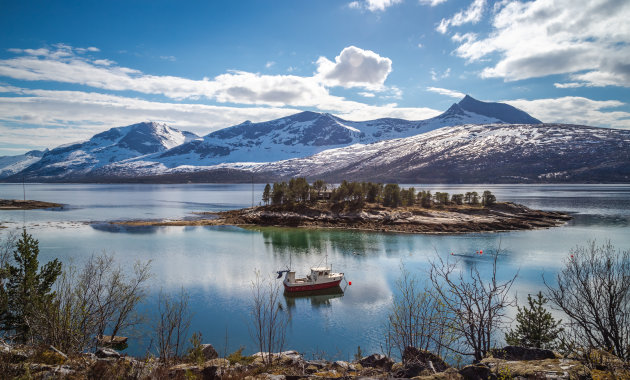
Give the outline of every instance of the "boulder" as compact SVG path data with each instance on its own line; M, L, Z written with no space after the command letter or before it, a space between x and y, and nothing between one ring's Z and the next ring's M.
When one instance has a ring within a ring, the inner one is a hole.
M450 366L443 361L439 356L433 353L410 346L409 346L404 349L402 360L403 360L403 367L393 374L397 377L411 378L422 375L428 375L446 371Z
M522 360L534 360L555 359L556 355L552 351L544 349L515 346L507 346L501 349L494 349L490 351L491 356L498 359L511 360L521 361Z
M394 363L394 360L384 355L380 354L373 354L362 358L359 360L359 364L364 367L368 367L379 368L388 371L391 369Z
M475 364L466 366L459 371L459 373L463 378L465 380L497 380L497 377L491 370L488 366L481 364Z
M202 344L202 352L205 360L209 360L213 359L218 358L218 354L214 347L210 344Z
M116 359L121 357L121 354L113 349L101 347L95 353L96 357L101 359L106 358L112 358Z

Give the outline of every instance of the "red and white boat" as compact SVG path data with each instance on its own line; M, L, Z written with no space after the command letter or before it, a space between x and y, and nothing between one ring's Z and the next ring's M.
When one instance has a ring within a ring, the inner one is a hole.
M338 287L340 283L344 278L344 273L336 273L332 272L332 267L325 266L323 267L314 267L310 268L310 274L300 278L296 278L295 271L289 270L278 271L278 278L280 278L284 272L285 276L283 283L286 292L303 292Z

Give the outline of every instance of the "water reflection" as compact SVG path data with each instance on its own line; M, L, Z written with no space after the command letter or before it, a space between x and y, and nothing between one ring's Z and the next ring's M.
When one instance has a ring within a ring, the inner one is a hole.
M338 286L337 287L312 291L302 292L284 292L285 301L289 309L296 309L296 302L305 301L309 301L312 308L316 309L324 307L331 307L333 299L344 297L344 290Z

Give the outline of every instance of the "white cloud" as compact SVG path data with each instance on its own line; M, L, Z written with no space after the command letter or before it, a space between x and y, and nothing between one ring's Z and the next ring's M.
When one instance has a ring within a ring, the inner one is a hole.
M463 93L458 91L441 88L433 87L427 87L427 91L433 92L438 94L447 96L455 98L462 98L466 95Z
M276 62L272 61L268 61L265 65L266 68L270 68L275 65Z
M22 51L25 55L10 59L0 60L0 76L29 81L51 81L84 85L95 88L116 91L134 91L146 94L159 94L177 100L206 98L224 103L236 103L252 105L315 107L322 110L345 111L356 107L355 102L348 101L341 97L330 95L327 87L333 86L356 87L382 91L387 89L383 84L391 69L391 60L368 50L363 50L352 46L344 49L336 59L334 63L321 56L318 61L318 73L312 77L304 77L293 75L265 75L240 71L231 71L211 79L205 78L198 80L172 76L161 76L149 75L133 69L114 65L113 61L99 60L93 61L89 58L75 55L71 47L64 45L56 45L57 50L47 50L39 52L35 55Z
M373 98L375 97L375 94L371 92L358 92L358 94L364 97Z
M504 102L526 111L533 116L547 123L562 123L621 128L630 129L630 112L620 111L610 111L611 108L616 108L626 105L623 102L616 100L597 101L582 97L563 97L559 98L528 100L510 100Z
M503 2L498 5L492 21L493 31L484 39L467 39L455 50L456 54L470 61L478 61L492 54L499 53L500 59L494 66L485 68L482 72L482 77L496 77L511 81L557 74L568 74L573 83L581 83L585 86L621 86L630 87L630 66L627 59L630 54L630 24L627 19L630 14L630 2L621 0L539 0L524 2L511 0Z
M240 123L245 120L264 121L300 112L298 108L260 107L238 107L160 102L149 101L141 99L92 92L28 89L0 85L0 93L4 94L0 99L0 134L3 144L13 144L30 147L22 150L51 147L87 138L97 133L112 127L127 125L146 120L164 122L176 128L188 130L203 135L215 130ZM369 120L384 117L399 117L409 119L424 119L438 115L439 111L427 108L398 108L395 103L382 106L372 106L357 102L347 102L337 108L331 107L330 110L341 117L352 120Z
M110 66L116 63L114 61L106 59L97 59L99 60L94 60L93 62L95 65Z
M167 56L160 56L159 58L163 60L174 62L176 61L176 57L171 55Z
M566 83L554 83L554 87L559 88L576 88L583 87L586 85L583 83L570 82Z
M350 46L343 49L339 56L335 57L335 63L324 57L320 57L317 62L318 67L316 77L328 86L361 87L373 90L378 90L383 88L384 83L392 69L392 62L389 58L383 57L372 51L358 48L354 46Z
M348 7L354 9L366 9L372 12L384 11L389 7L396 4L402 3L403 0L364 0L360 1L353 1L348 4Z
M448 0L419 0L420 4L434 6L436 6L443 3L447 1Z
M433 69L430 70L431 78L434 81L439 81L437 80L448 78L450 75L451 70L452 69L448 68L441 74L439 73Z
M454 26L459 26L468 23L476 23L480 21L486 4L486 0L474 0L467 9L460 11L448 19L442 19L436 30L444 35L447 32L449 27Z
M423 44L422 43L418 43L417 46L418 48L422 48L423 46Z

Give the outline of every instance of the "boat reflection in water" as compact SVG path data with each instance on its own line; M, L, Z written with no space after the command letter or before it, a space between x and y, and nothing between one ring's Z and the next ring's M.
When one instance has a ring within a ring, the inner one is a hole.
M296 292L291 292L285 291L284 294L285 300L288 308L292 309L296 307L296 301L301 299L310 300L311 306L314 308L327 307L331 307L331 299L340 298L344 296L344 291L340 286L330 288L310 291Z

